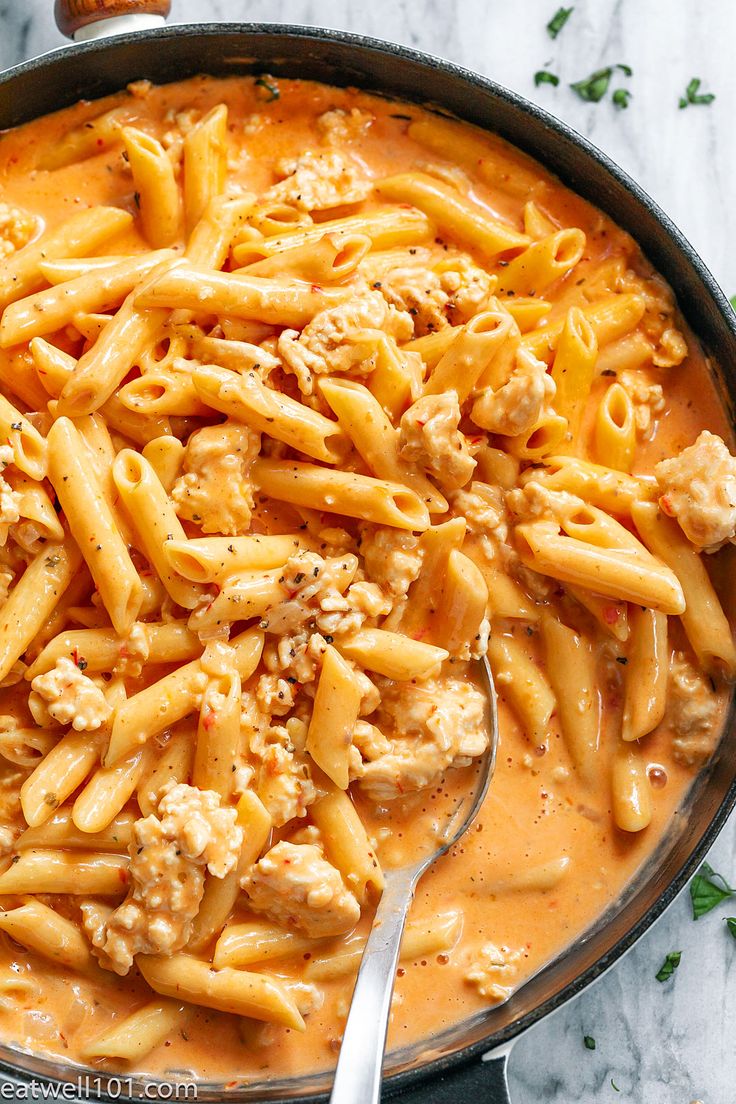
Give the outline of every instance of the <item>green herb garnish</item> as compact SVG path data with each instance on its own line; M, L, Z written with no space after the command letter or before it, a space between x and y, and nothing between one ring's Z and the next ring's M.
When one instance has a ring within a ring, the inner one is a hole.
M559 85L559 77L549 71L541 70L534 73L534 82L537 87L543 84L550 84L554 86Z
M669 952L666 956L662 966L655 976L659 982L667 981L673 974L679 965L681 960L681 951Z
M700 870L696 875L690 885L690 891L693 913L693 919L698 919L726 900L736 895L736 890L732 889L721 875L714 872L708 863L704 863Z
M730 297L729 302L735 312L736 310L736 295Z
M269 94L266 98L266 102L273 102L280 99L280 91L278 85L270 78L266 76L260 76L255 81L255 86L263 89Z
M615 1092L619 1093L621 1091L614 1081L611 1077L610 1083Z
M587 102L599 102L605 95L608 89L612 75L617 69L627 76L632 76L632 70L629 66L622 64L616 64L596 71L586 78L574 83L570 86L578 95L582 99Z
M736 917L730 917L726 919L726 923L728 930L732 936L736 939Z
M548 33L551 38L555 39L563 28L575 8L573 7L568 8L560 7L548 23L546 27Z
M612 97L612 101L617 108L624 109L628 107L632 94L629 90L622 88L614 90Z
M586 1049L591 1050L596 1050L596 1042L594 1038L586 1034L583 1039L584 1045Z
M692 78L687 86L685 95L679 99L679 108L682 109L690 105L707 105L713 102L716 97L714 93L699 93L701 82L701 78Z

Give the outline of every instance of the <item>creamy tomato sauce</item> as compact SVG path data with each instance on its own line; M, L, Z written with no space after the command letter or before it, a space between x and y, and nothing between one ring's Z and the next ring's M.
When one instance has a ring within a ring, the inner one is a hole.
M454 185L490 215L522 231L525 205L531 198L553 227L579 227L585 234L584 254L571 276L553 284L544 296L552 307L543 324L551 326L587 298L643 287L687 344L686 360L651 370L665 397L648 436L638 440L632 472L649 478L657 461L679 454L705 428L729 439L729 430L698 343L675 312L669 294L628 235L526 157L495 138L486 138L490 171L463 158L463 142L443 153L410 135L410 124L427 117L419 107L389 102L358 91L278 79L278 99L251 80L202 78L157 88L139 87L95 104L82 103L4 135L0 141L2 200L54 226L80 208L104 203L138 213L131 176L118 142L99 138L100 151L51 171L37 167L64 137L114 107L175 150L186 124L222 102L228 107L228 187L262 193L273 184L275 163L310 150L345 149L373 180L417 170ZM396 980L389 1049L426 1039L494 1004L467 976L489 942L509 956L510 972L500 978L514 990L582 934L621 892L664 835L676 825L697 765L673 755L673 704L661 725L640 743L652 783L652 822L640 832L622 832L613 822L610 776L621 725L625 645L617 658L590 617L577 611L598 655L598 695L602 718L601 748L591 777L583 782L574 766L554 712L545 743L534 746L499 684L500 741L492 787L475 824L459 844L423 877L410 918L418 923L454 909L463 930L454 947L401 963ZM334 1065L349 1004L353 975L314 981L323 1003L308 1014L305 1033L194 1007L185 1025L143 1057L135 1068L159 1075L181 1070L211 1081L265 1080L309 1073ZM151 992L134 971L122 978L99 969L85 977L60 969L5 937L0 940L0 1035L7 1044L77 1062L85 1045L114 1021L151 999ZM406 862L424 837L429 793L425 791L409 799L375 804L356 791L355 799L384 868ZM543 670L546 662L537 623L509 619L492 627L519 640ZM2 762L3 823L19 822L15 787L26 769ZM312 952L256 967L286 979L309 981ZM611 380L609 374L595 379L582 421L581 440L590 442L598 405ZM146 250L137 221L100 252L122 254ZM452 797L472 782L469 769L447 773L443 790ZM670 618L669 652L690 652L677 618ZM727 697L726 686L714 683L713 745ZM373 194L359 204L330 210L329 218L383 206ZM57 346L78 355L79 335L65 331L52 337ZM67 898L46 896L42 899L74 919L77 907ZM530 886L524 874L548 866L548 885ZM3 379L23 352L3 350ZM339 952L345 941L340 937L320 947L321 958ZM9 690L1 712L13 712L22 692ZM338 129L326 137L324 117L330 111ZM241 895L234 918L251 916ZM367 931L371 918L366 910L354 935ZM475 131L457 124L457 135L474 139ZM131 1068L108 1059L102 1068Z

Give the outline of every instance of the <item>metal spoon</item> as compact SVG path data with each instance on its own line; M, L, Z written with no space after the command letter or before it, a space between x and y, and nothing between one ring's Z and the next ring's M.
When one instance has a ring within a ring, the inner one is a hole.
M475 818L486 794L494 770L498 735L498 724L495 687L488 661L484 658L478 663L482 683L488 699L489 725L489 746L477 766L476 787L453 813L437 847L412 864L385 871L385 885L362 956L338 1060L330 1104L379 1104L383 1059L396 969L405 922L419 879L436 859L445 853L461 838Z

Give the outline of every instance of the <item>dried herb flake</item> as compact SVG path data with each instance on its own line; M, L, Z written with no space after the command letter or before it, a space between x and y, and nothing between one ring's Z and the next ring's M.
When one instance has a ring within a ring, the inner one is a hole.
M555 39L563 28L574 10L574 7L566 8L560 7L545 27L551 39Z

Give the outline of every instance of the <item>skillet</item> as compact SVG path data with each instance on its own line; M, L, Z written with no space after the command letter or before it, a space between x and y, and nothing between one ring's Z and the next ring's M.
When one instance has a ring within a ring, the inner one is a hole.
M56 0L60 29L88 40L19 65L0 76L0 128L12 127L85 98L96 99L143 77L162 84L204 72L214 75L268 73L359 87L391 97L420 103L498 133L555 172L567 186L602 209L638 241L650 261L671 285L685 318L713 361L716 382L733 424L736 396L736 318L722 290L685 238L643 190L593 145L547 112L491 81L451 63L392 44L342 32L283 25L221 24L161 26L169 0ZM733 701L723 740L712 765L697 778L665 837L623 893L580 938L516 992L507 1003L448 1029L430 1039L387 1055L385 1094L407 1104L454 1104L477 1097L491 1104L511 1104L505 1070L513 1040L604 973L652 925L692 875L736 804L736 712ZM332 1074L324 1071L304 1078L275 1080L265 1085L242 1085L225 1093L223 1085L199 1082L199 1101L314 1101L328 1093ZM30 1079L76 1083L81 1068L0 1047L0 1075L15 1085L18 1098L27 1092ZM92 1097L107 1101L141 1099L149 1079L111 1077L94 1069L86 1085Z

